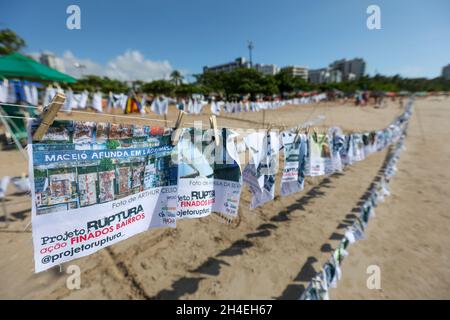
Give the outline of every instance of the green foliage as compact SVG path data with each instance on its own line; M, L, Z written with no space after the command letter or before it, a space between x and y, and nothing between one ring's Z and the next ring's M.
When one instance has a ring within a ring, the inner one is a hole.
M187 97L192 95L193 94L204 94L204 95L209 93L208 91L204 86L196 84L181 84L175 88L174 94L177 96Z
M116 140L108 140L107 143L107 148L110 149L118 149L116 148L120 146L120 143Z
M182 81L184 77L181 74L178 70L174 70L170 75L170 78L172 82L175 86L182 84Z
M128 91L128 85L124 82L118 80L110 79L107 77L101 77L93 75L87 75L73 84L68 85L66 84L61 84L62 88L66 88L70 86L73 90L78 91L88 90L89 92L93 92L99 89L101 91L105 93L111 92L118 93L124 93Z
M403 91L415 92L424 91L450 91L450 80L445 80L440 77L432 79L420 78L415 78L411 79L407 78L403 78L398 75L390 77L380 75L376 75L373 77L365 76L358 80L339 83L328 84L327 87L331 89L337 89L349 93L355 92L357 90L384 91L396 92Z
M19 36L13 31L9 29L2 29L4 30L0 30L0 55L4 55L19 51L26 46L25 40L23 39Z
M208 93L214 92L215 93L226 97L248 95L255 96L261 94L266 95L279 94L278 84L274 76L265 76L256 70L254 69L240 68L227 73L221 73L207 72L196 76L197 82L203 86Z
M102 170L107 171L112 170L114 169L114 165L112 159L106 158L104 158L100 160L99 168Z
M357 80L338 83L318 84L312 84L299 77L294 77L288 73L282 72L274 76L270 75L264 75L253 69L240 68L228 73L221 73L207 72L196 76L197 83L184 83L180 81L174 84L175 80L157 80L150 82L136 81L132 83L139 86L142 92L157 95L162 94L168 96L181 96L186 97L196 93L207 95L212 94L223 96L227 99L248 95L252 96L261 95L269 96L281 94L285 97L292 97L302 91L327 91L337 89L347 94L351 94L358 90L383 91L390 91L394 92L405 91L415 92L422 91L450 91L450 80L445 80L440 77L433 79L419 78L413 79L403 78L398 75L390 77L379 75L362 77ZM126 82L90 75L69 86L74 90L79 91L86 89L91 92L99 89L106 94L110 91L115 93L128 92L129 88ZM68 84L62 87L67 88Z
M285 95L293 92L312 89L311 88L311 86L304 79L299 77L295 77L291 74L287 72L281 71L275 77L275 78L277 82L280 93L285 94Z
M175 85L169 81L165 80L157 80L144 84L141 88L143 92L154 94L162 94L168 96L172 96L175 90Z
M46 170L42 170L38 169L35 168L33 174L34 172L34 178L46 178L47 176L47 172Z

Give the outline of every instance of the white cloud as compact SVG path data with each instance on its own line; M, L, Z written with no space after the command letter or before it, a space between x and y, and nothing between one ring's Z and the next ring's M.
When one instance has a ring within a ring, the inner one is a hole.
M106 76L113 79L117 79L123 81L129 81L136 80L149 81L159 79L167 79L173 70L172 66L167 60L161 61L155 61L146 59L140 51L136 50L126 50L123 54L116 57L111 60L105 65L99 64L89 59L82 59L78 58L70 51L66 51L62 57L65 67L67 73L79 79L83 75L89 75ZM76 67L78 66L82 66L82 68Z
M66 51L61 58L63 61L65 67L66 73L77 78L81 78L84 75L93 75L104 76L105 68L100 65L89 59L82 59L75 57L71 51Z

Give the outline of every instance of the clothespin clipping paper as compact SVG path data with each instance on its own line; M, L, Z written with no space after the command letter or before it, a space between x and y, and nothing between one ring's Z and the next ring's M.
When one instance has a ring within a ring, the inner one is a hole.
M57 114L61 107L64 103L66 98L63 93L57 93L52 100L49 105L45 107L40 117L40 122L39 126L35 132L33 136L33 141L40 141L47 131L49 127L53 122Z
M296 129L296 134L294 140L294 142L297 142L298 141L301 130L301 127L300 127Z
M172 143L173 145L177 145L182 132L182 126L183 120L185 113L183 110L179 110L178 116L176 121L174 130L172 134Z
M220 142L219 132L217 126L217 122L216 117L217 116L213 115L209 117L210 123L210 124L212 131L213 129L214 138L216 146L219 146Z

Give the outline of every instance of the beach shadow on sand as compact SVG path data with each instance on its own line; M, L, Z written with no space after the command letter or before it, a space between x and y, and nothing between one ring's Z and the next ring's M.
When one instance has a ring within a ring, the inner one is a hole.
M300 297L306 289L304 285L294 282L303 282L308 283L317 273L317 272L312 265L318 261L315 257L308 257L307 261L303 265L293 283L290 284L285 288L280 296L274 298L280 300L286 300L299 299ZM353 224L357 217L357 213L361 212L361 207L371 195L371 191L377 182L379 182L387 164L387 157L383 163L382 167L374 178L365 192L359 199L356 206L352 209L350 213L345 216L343 220L339 222L334 232L330 235L328 239L338 241L343 240L344 234L338 232L340 231L345 230ZM321 245L321 252L327 253L331 253L334 249L328 242Z
M240 239L234 242L227 248L223 250L213 257L209 257L195 269L189 271L189 273L211 276L218 276L223 267L231 267L231 263L217 258L224 257L232 257L242 255L249 249L255 245L247 239L260 238L266 238L272 236L272 231L278 228L275 223L290 221L289 215L296 210L304 211L307 204L314 198L321 197L325 195L324 189L331 188L332 180L344 175L341 173L335 173L325 178L319 183L310 189L307 193L285 209L270 218L270 222L259 225L254 232L246 234L246 239ZM205 277L181 277L173 282L170 289L164 289L157 293L152 299L178 299L187 294L193 294L198 290L199 284ZM297 299L305 289L303 284L292 284L285 289L281 296L275 299ZM307 261L295 279L311 279L316 273L313 264L318 260L314 257L309 257ZM306 280L295 280L298 281L308 281Z

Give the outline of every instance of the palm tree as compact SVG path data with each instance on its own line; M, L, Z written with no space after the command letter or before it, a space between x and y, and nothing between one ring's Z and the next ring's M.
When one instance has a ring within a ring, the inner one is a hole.
M170 78L173 83L177 86L182 83L183 78L184 78L178 70L174 70L170 75Z

